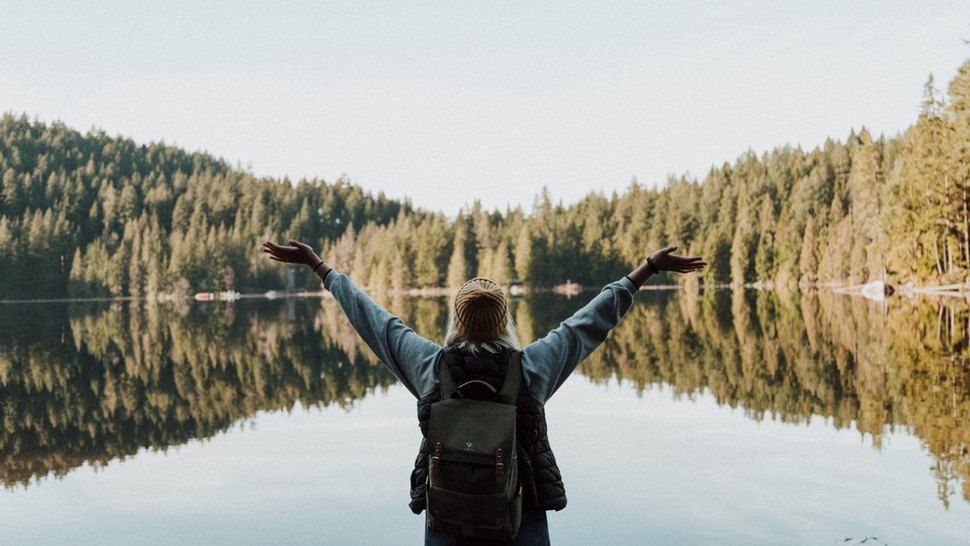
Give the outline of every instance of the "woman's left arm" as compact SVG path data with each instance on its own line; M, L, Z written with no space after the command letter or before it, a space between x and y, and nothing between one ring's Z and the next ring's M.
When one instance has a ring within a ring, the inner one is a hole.
M628 276L607 285L588 303L543 337L523 348L522 365L526 385L530 393L544 404L565 381L579 363L583 360L605 340L608 334L619 322L632 305L638 288Z
M282 246L264 242L264 250L274 260L289 263L296 263L311 266L341 307L354 329L379 359L391 372L416 398L426 394L435 384L434 367L440 346L416 333L398 317L391 314L352 282L348 276L331 268L307 245L291 240L291 246Z
M581 362L606 339L608 334L619 322L633 304L634 297L643 283L652 275L662 270L683 273L698 271L707 264L699 257L682 257L671 254L677 247L667 247L656 252L622 279L606 285L594 299L546 335L523 349L522 365L527 385L531 394L544 403L552 396Z

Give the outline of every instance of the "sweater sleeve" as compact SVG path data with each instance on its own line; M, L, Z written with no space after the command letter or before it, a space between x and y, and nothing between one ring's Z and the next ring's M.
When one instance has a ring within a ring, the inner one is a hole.
M605 340L607 335L619 322L632 305L637 288L627 277L605 286L593 300L564 321L544 337L525 347L523 351L522 363L525 380L531 394L544 404L554 394L576 367L582 361Z
M331 270L324 279L324 287L333 295L355 330L367 345L390 371L415 397L419 397L431 390L436 382L435 365L441 346L417 334L398 317L391 314L353 283L347 275Z

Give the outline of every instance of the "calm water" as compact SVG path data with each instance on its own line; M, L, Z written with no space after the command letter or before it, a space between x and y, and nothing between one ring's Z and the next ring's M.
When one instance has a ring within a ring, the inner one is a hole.
M556 544L852 544L933 544L970 544L970 355L966 304L893 302L887 309L863 300L824 294L781 297L772 293L719 291L699 294L643 292L624 322L548 403L549 433L564 475L570 506L549 516ZM360 342L331 300L299 300L145 306L138 304L0 304L0 544L285 543L382 544L421 543L423 520L408 511L408 477L420 438L413 400ZM592 295L572 299L544 296L517 301L514 314L523 341L545 333ZM440 340L446 316L445 299L399 299L385 303L426 336Z

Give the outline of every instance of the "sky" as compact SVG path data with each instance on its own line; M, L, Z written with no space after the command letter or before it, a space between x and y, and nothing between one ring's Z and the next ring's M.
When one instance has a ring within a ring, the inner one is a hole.
M943 88L970 52L970 2L535 2L341 2L58 2L0 0L0 112L24 113L45 122L62 121L82 131L95 127L142 142L157 141L212 153L262 176L334 180L342 176L366 189L451 214L478 198L486 207L530 206L544 186L555 199L570 203L593 191L623 190L634 178L648 187L683 174L697 177L749 150L760 152L785 144L810 148L864 126L876 134L896 135L915 120L926 76L932 72Z

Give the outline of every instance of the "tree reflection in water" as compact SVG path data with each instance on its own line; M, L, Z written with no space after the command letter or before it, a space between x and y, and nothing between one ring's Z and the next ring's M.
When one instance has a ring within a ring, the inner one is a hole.
M48 475L62 476L84 463L96 466L135 454L141 448L162 449L219 433L260 411L334 405L345 406L395 382L358 338L332 300L305 299L201 305L174 305L133 303L8 305L0 309L0 484L25 487ZM970 351L968 344L970 309L964 302L894 301L889 307L825 292L789 293L721 291L645 292L617 330L578 370L596 383L619 377L641 391L659 385L687 398L707 391L721 404L742 408L750 418L799 423L822 417L835 428L854 427L880 449L884 433L902 427L918 437L933 457L939 496L945 507L957 496L970 501ZM538 294L515 302L514 316L523 343L552 328L581 303L550 294ZM447 299L393 298L382 302L420 332L440 343L447 317Z

